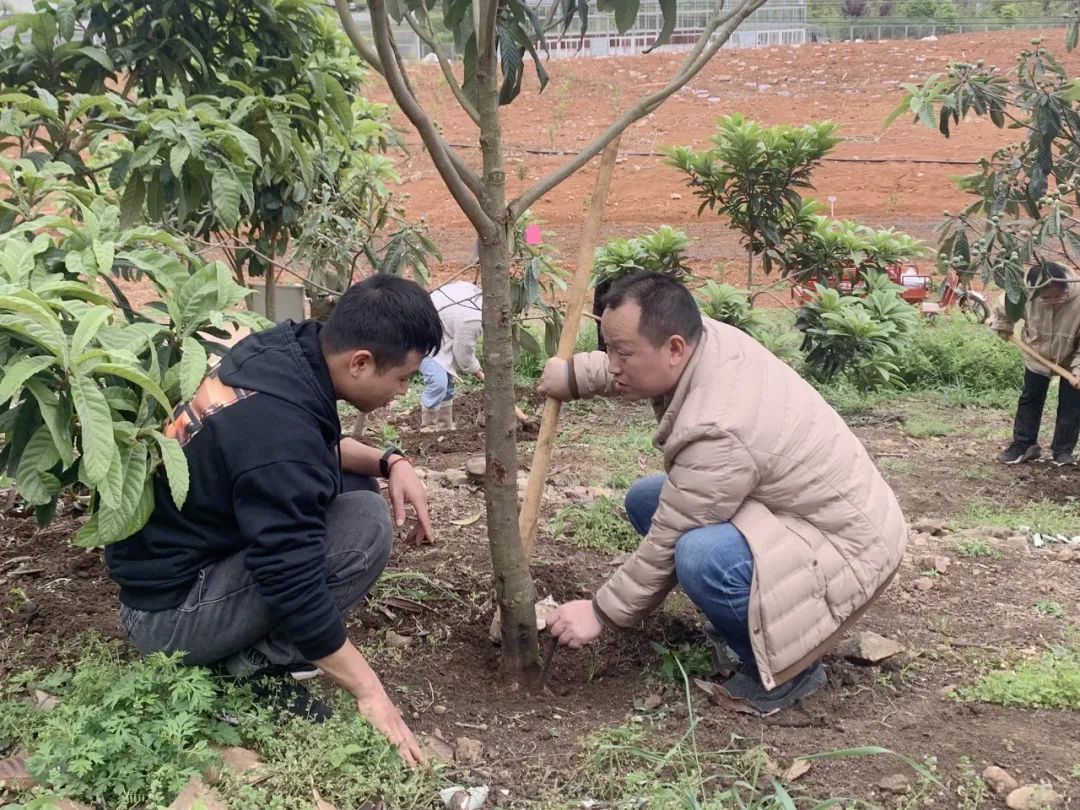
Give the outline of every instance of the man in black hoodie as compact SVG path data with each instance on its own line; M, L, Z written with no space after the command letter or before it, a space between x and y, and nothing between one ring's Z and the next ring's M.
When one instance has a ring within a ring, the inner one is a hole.
M120 586L121 624L140 653L184 651L190 665L215 665L238 677L319 667L356 697L360 712L396 745L407 764L423 760L417 743L371 667L347 636L343 615L368 593L388 561L393 535L391 519L373 476L386 476L396 524L404 525L406 504L416 509L414 540L432 536L424 488L408 459L393 447L382 451L342 437L336 402L344 399L366 414L405 392L423 357L439 347L442 335L439 317L422 287L403 279L379 275L355 285L344 294L327 324L288 322L240 341L204 380L192 400L177 407L165 430L182 443L190 470L190 490L182 508L177 508L161 475L155 483L156 508L145 528L106 550L111 576Z

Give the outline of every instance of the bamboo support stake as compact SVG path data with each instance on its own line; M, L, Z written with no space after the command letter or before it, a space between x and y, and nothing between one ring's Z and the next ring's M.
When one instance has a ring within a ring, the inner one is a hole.
M565 360L570 358L573 353L589 287L589 281L606 198L609 190L619 146L620 137L616 137L601 153L597 179L580 242L577 264L570 290L567 313L557 350L557 356ZM519 530L526 557L531 557L534 546L541 502L562 402L549 397L545 403L519 518Z
M1046 359L1030 346L1018 339L1013 339L1013 342L1020 348L1022 352L1030 357L1037 362L1047 367L1060 376L1074 387L1080 389L1080 378L1061 366Z

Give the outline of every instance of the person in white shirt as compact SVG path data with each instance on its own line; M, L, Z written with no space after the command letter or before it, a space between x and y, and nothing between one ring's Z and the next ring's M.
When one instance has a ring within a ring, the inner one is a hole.
M477 344L482 333L482 293L479 287L471 283L462 281L445 285L432 291L431 298L443 325L443 340L438 352L423 359L420 368L425 384L421 397L422 416L421 430L455 429L453 415L454 379L461 374L471 374L483 381L484 373L476 354Z

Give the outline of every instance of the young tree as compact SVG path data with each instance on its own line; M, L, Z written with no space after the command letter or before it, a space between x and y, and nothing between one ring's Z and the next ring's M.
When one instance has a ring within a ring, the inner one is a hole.
M998 128L1010 127L1023 134L1022 139L980 160L979 170L958 180L959 187L976 199L960 212L946 212L937 263L943 268L952 266L965 281L977 273L1006 291L1006 308L1019 319L1028 295L1024 278L1028 265L1043 260L1054 260L1080 270L1080 216L1080 164L1077 159L1080 140L1080 89L1037 37L1017 58L1015 70L1005 73L983 62L954 62L945 74L933 74L921 85L903 85L907 93L888 121L910 112L916 121L949 137L950 131L970 114L987 117ZM1067 50L1075 47L1080 30L1080 9L1076 10L1066 34Z
M544 50L544 32L556 27L568 28L576 17L586 29L590 11L588 0L566 0L548 5L543 23L534 7L522 0L442 0L442 18L464 57L464 78L460 83L434 35L428 15L436 0L368 0L373 40L367 40L352 17L349 0L334 0L343 26L361 57L383 77L398 106L418 132L451 196L473 225L480 243L486 373L485 422L488 473L485 488L487 519L497 598L502 614L503 661L508 672L519 675L535 668L538 656L534 610L535 592L519 536L517 516L516 457L510 288L510 238L516 222L532 204L582 168L633 123L653 111L701 70L741 23L766 0L715 1L698 41L663 87L635 101L582 150L513 200L507 200L500 105L511 103L520 91L526 56L531 57L542 88L548 76L537 50ZM391 30L391 18L406 22L425 37L438 58L444 78L464 112L476 126L481 155L478 171L445 141L412 84ZM613 12L620 32L632 27L638 15L640 0L598 0L596 9ZM677 0L659 0L664 23L655 47L666 42L675 28Z
M811 187L810 176L821 160L840 140L835 136L838 126L831 122L818 122L799 127L784 125L765 127L738 114L722 117L711 148L698 153L685 146L666 150L667 162L687 175L687 184L702 201L698 214L708 208L728 217L733 227L742 232L747 252L747 289L752 289L754 255L761 255L765 272L769 273L778 252L791 236L804 227L814 207L804 204L799 191Z

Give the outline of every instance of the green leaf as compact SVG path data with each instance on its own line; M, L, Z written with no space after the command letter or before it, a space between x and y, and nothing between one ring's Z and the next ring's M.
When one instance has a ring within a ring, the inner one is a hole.
M85 46L78 49L79 53L94 61L106 70L111 71L115 70L115 64L105 51L100 48L93 46Z
M639 13L640 0L618 0L615 4L615 20L617 29L620 34L624 33L633 27Z
M102 503L111 508L118 508L121 504L123 493L124 471L121 453L118 446L114 443L112 457L108 471L104 478L98 483L97 490Z
M152 435L161 450L162 459L173 500L177 508L183 508L189 489L189 471L185 453L177 440L166 436L159 431L154 431Z
M212 180L212 201L215 213L220 222L228 228L236 227L240 218L241 188L239 183L233 175L223 170L219 170L214 173Z
M15 476L18 491L29 504L36 506L47 504L59 488L58 483L53 475L44 479L43 474L48 473L59 460L59 455L47 427L43 425L37 429L24 449Z
M88 377L79 375L70 378L71 393L79 420L82 439L83 463L88 484L96 486L107 474L111 463L114 446L111 410L102 392L94 380Z
M73 39L75 33L76 15L75 4L69 0L64 0L64 2L59 2L55 7L55 11L58 27L58 32L63 39L69 41Z
M38 373L56 364L56 357L39 356L24 358L8 368L0 382L0 404L7 402L25 382Z
M71 431L72 414L69 398L61 399L39 380L31 379L25 385L25 389L30 392L36 401L41 414L53 440L65 469L74 463L73 442Z
M136 518L143 492L147 483L148 447L140 442L127 447L121 452L122 484L120 501L117 507L102 506L97 513L99 520L99 531L106 542L115 542L126 538L131 532L127 528Z
M183 168L188 159L191 155L191 150L188 144L184 140L173 145L170 152L169 163L170 169L174 177L179 180L182 176Z
M172 407L168 399L158 385L141 370L130 366L113 363L101 363L94 367L92 373L96 375L114 375L130 381L138 385L158 401L166 412L170 412Z
M109 274L112 270L115 256L115 244L111 241L94 241L93 246L93 252L99 273Z
M121 227L130 228L143 220L143 209L146 198L146 184L141 174L135 173L131 178L124 190L120 203L121 217Z
M670 39L675 27L677 18L677 0L658 0L662 15L662 28L656 39L652 45L645 49L644 53L648 53L655 49L667 43Z
M110 318L113 312L110 307L93 307L88 314L81 319L72 338L71 349L72 358L79 358L87 347L95 338L102 325Z
M180 377L181 399L186 401L192 398L206 374L208 363L208 357L206 351L196 338L188 336L183 339L183 352L180 363Z

